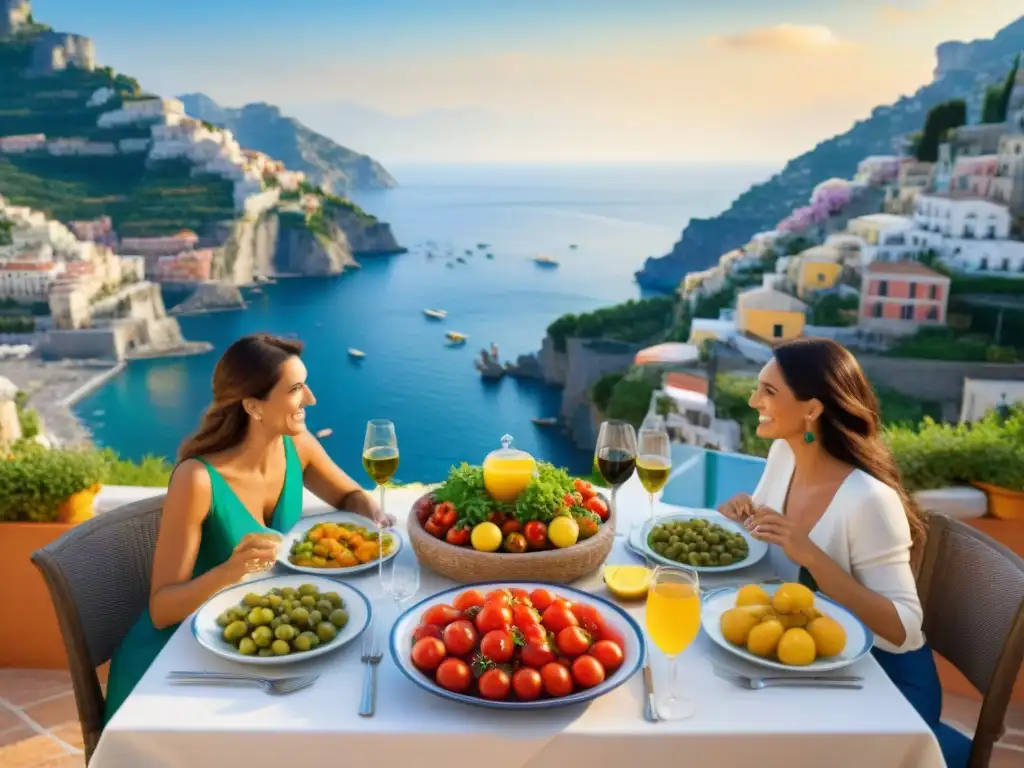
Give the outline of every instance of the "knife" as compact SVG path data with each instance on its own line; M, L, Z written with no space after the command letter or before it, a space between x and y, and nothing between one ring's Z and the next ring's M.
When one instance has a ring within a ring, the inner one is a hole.
M652 669L649 663L644 665L642 672L645 697L644 702L644 717L649 722L658 722L658 717L654 701L653 678Z

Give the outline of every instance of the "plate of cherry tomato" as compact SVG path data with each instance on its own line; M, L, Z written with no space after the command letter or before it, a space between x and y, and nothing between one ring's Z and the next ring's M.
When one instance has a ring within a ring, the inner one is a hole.
M405 611L392 626L389 649L396 665L410 681L433 694L455 701L496 709L527 710L566 706L590 701L622 685L640 669L644 660L643 632L635 620L621 608L597 596L570 587L530 582L490 582L470 586L464 585L439 592Z

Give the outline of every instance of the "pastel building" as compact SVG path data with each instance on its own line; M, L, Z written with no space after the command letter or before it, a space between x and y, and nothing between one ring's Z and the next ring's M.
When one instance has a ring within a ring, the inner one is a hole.
M798 297L806 298L815 292L833 288L840 279L843 269L841 254L827 246L817 246L806 250L792 258L787 266L787 274L790 284L794 286Z
M999 157L996 153L989 155L967 156L959 157L954 164L951 177L949 191L950 196L978 197L983 198L988 196L991 184L998 171L999 163Z
M927 189L932 181L935 169L935 163L923 162L912 159L903 159L896 182L888 191L884 205L885 212L896 215L907 215L912 213L914 201L917 195Z
M893 182L897 179L903 159L894 155L885 156L869 156L860 161L857 172L854 178L854 183L876 186Z
M989 198L993 201L1007 206L1018 215L1024 215L1024 133L1004 135L1000 141L997 172L990 185Z
M963 198L941 195L924 195L919 197L915 205L914 222L920 229L939 234L947 238L980 239L1005 239L1009 236L1011 220L1010 213L1006 205L983 199L969 197Z
M213 251L209 249L190 251L171 256L162 256L157 260L155 268L155 279L161 282L204 282L211 278Z
M861 254L862 264L869 264L877 259L889 261L898 260L918 252L909 235L914 226L914 219L903 216L881 213L863 216L852 219L847 223L847 233L863 239L864 243Z
M859 324L862 329L887 334L897 335L913 333L922 326L940 326L946 324L950 278L915 261L884 262L878 261L870 263L863 273L859 314Z
M0 152L7 154L19 154L45 148L47 140L45 134L16 135L0 137Z
M791 295L772 288L760 287L738 294L736 301L736 327L738 332L752 336L762 340L775 343L801 337L806 321L807 305Z
M24 302L46 301L51 288L62 272L62 264L55 262L21 262L14 261L0 264L0 299L11 299Z

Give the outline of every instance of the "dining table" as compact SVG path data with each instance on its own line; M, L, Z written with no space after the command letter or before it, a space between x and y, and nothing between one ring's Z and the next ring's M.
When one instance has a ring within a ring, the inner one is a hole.
M755 690L738 686L722 669L757 675L758 670L714 645L703 631L679 659L679 691L695 705L692 718L651 722L644 718L643 676L637 673L623 685L587 703L543 710L515 711L487 709L441 698L418 687L405 677L387 653L389 633L400 609L384 592L376 569L343 578L366 595L374 608L371 626L384 653L378 669L374 715L359 716L364 677L362 637L324 656L270 669L227 660L206 651L192 635L189 619L183 623L104 730L89 768L207 768L344 764L456 768L562 768L571 764L613 768L632 766L827 766L831 768L942 768L945 764L933 733L869 654L840 672L863 677L863 688L773 687ZM177 685L166 679L170 671L217 671L276 676L318 674L315 684L287 696L272 696L255 687ZM649 517L648 499L633 480L619 491L615 541L607 564L642 563L628 543L629 530ZM767 557L748 568L701 578L704 589L767 581L774 577ZM397 490L388 492L388 510L399 517L395 529L405 537L404 522L419 492ZM456 584L423 567L415 602ZM667 661L649 642L655 692L669 680ZM571 584L615 602L597 571ZM643 625L644 602L616 602ZM396 557L411 564L416 557L407 539ZM657 514L687 510L658 503ZM306 514L330 511L325 506L309 503Z

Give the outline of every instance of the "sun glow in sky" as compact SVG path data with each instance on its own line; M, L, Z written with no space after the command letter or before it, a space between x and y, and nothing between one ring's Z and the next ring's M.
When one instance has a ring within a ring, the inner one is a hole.
M147 89L167 96L200 90L228 107L259 100L272 103L340 142L389 162L776 162L803 151L931 79L936 43L989 37L1021 14L1020 0L606 0L217 0L98 0L34 0L35 17L59 29L93 36L101 61L138 78Z

